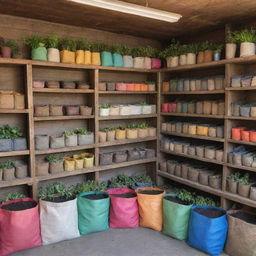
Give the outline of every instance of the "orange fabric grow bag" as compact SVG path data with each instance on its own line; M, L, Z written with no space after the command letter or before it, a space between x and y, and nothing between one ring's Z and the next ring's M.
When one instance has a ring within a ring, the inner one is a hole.
M235 127L233 128L232 129L232 139L235 140L241 140L241 131L247 128L245 127Z
M251 131L246 130L242 130L241 133L241 139L244 141L248 141L249 143L250 139L250 135Z
M250 142L252 142L256 143L256 131L250 131Z
M101 65L101 61L100 54L99 52L92 52L91 55L91 64L94 65L99 65L97 66Z
M129 91L134 91L135 89L135 84L131 83L127 83L126 86L126 90Z
M141 91L148 91L148 84L141 84Z
M91 51L86 50L85 52L84 50L84 63L85 65L89 65L92 64L91 61L92 60Z
M136 191L138 200L139 210L140 222L140 226L149 228L153 229L157 231L161 231L162 229L163 217L162 218L163 212L162 207L163 201L163 197L165 193L165 191L159 188L147 187L143 187L145 188L138 188ZM150 190L155 191L159 191L162 193L153 195L147 194L141 194L140 192L144 191L148 191Z
M141 84L134 84L134 91L141 91Z

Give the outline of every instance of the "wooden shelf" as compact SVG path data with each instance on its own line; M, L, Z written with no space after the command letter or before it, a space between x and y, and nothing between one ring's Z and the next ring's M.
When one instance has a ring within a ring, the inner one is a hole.
M183 133L169 132L162 131L161 133L163 134L176 136L183 137L198 139L213 141L220 142L224 142L224 138L210 137L207 136L193 135Z
M225 90L230 91L251 91L256 90L256 86L252 86L254 87L240 87L236 88L232 87L226 87Z
M5 114L24 114L29 113L29 109L0 109L0 113Z
M33 178L27 177L28 178L21 179L17 179L10 181L0 181L0 188L15 186L22 185L32 185L33 181Z
M56 116L40 117L34 117L34 121L48 121L65 120L78 120L89 119L93 119L94 117L94 115L89 116L85 116L78 115L74 116Z
M251 207L256 207L256 201L250 199L245 197L243 197L237 194L235 194L225 191L224 194L225 192L224 196L225 198L239 203L244 204Z
M252 121L256 121L256 117L249 117L235 116L227 116L224 118L232 120L245 120Z
M224 119L224 115L211 115L199 114L195 114L179 113L165 113L161 112L161 115L164 116L173 116L188 117L192 117L207 118L222 119Z
M236 140L228 139L227 141L231 143L242 144L243 145L256 146L256 143L252 142L249 142L240 140Z
M41 150L36 150L35 153L37 155L47 154L56 153L68 152L73 151L77 151L89 149L95 148L95 144L90 144L92 145L88 145L73 147L68 147L55 149Z
M30 153L30 151L29 150L25 150L23 151L16 151L4 152L0 152L0 157L4 157L17 156L29 155Z
M208 94L224 94L225 92L225 90L214 90L210 91L210 90L201 91L197 90L199 91L184 91L180 92L176 91L170 92L163 92L160 94L165 95L191 95Z
M94 90L92 89L70 89L54 88L33 88L33 92L38 93L62 93L66 94L64 93L73 94L89 94L94 93Z
M182 153L178 153L174 151L160 150L161 152L172 155L175 155L188 158L193 159L200 161L206 162L208 163L212 163L220 165L224 165L224 162L220 162L216 160L211 159L203 158L196 156L191 155Z
M240 165L236 165L228 163L224 164L228 167L239 169L247 171L256 172L256 168L249 167Z
M98 143L97 147L105 147L118 145L129 144L143 142L157 140L157 137L146 137L146 138L130 139L118 140L107 142L102 143Z
M152 118L156 118L157 116L157 114L151 114L147 115L133 115L115 116L99 117L98 120L114 120L129 119L141 119Z
M110 94L114 95L117 94L117 95L124 94L134 95L139 94L147 95L148 94L157 94L157 92L155 91L99 91L99 94L105 94L109 95Z

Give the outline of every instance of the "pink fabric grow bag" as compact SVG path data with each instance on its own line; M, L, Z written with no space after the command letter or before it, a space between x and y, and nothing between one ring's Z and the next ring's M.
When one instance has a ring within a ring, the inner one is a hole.
M30 198L23 198L10 201L1 205L0 206L0 256L4 256L9 255L15 252L39 246L41 245L40 226L39 215L39 211L37 202ZM36 203L35 207L29 209L18 211L12 211L1 208L2 206L21 201L28 201Z
M154 69L160 69L161 67L161 59L157 58L151 58L151 68Z
M167 113L168 112L168 108L169 104L167 103L163 103L162 106L162 112Z
M110 210L110 227L113 228L135 228L139 227L139 216L137 200L137 196L135 192L133 190L126 188L114 188L116 189L111 189L107 191L110 196L111 203ZM123 194L126 193L132 193L136 196L131 198L124 198L112 196L114 195Z
M116 83L115 85L116 91L126 91L126 83Z

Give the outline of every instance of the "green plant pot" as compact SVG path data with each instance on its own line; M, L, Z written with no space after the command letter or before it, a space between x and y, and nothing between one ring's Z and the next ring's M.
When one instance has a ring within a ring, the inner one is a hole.
M113 66L113 60L112 53L110 52L105 51L101 52L101 65L104 66Z
M47 51L45 47L37 47L39 48L32 49L31 56L32 60L43 61L47 61Z
M124 65L123 60L123 56L119 54L115 53L113 55L113 63L114 67L123 67Z

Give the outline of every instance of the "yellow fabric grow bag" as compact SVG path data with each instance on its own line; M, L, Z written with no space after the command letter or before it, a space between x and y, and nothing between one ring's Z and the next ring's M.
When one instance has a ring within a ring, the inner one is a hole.
M100 53L98 52L92 52L91 57L92 57L91 60L92 63L90 64L95 65L101 65Z
M191 135L196 135L197 130L197 126L195 125L189 125L188 128L188 133Z
M76 158L75 161L75 170L78 170L83 169L84 165L84 159L82 158Z
M60 53L61 61L63 63L67 63L71 64L75 63L75 52L70 51L66 50L62 50Z
M74 171L75 169L75 160L72 158L64 158L64 170L67 171Z
M205 126L198 125L197 128L197 135L206 136L208 136L208 128L209 127Z
M84 51L82 50L77 50L76 53L76 64L84 64Z
M85 65L89 65L92 64L92 55L91 51L86 50L85 52L84 50L84 63Z

